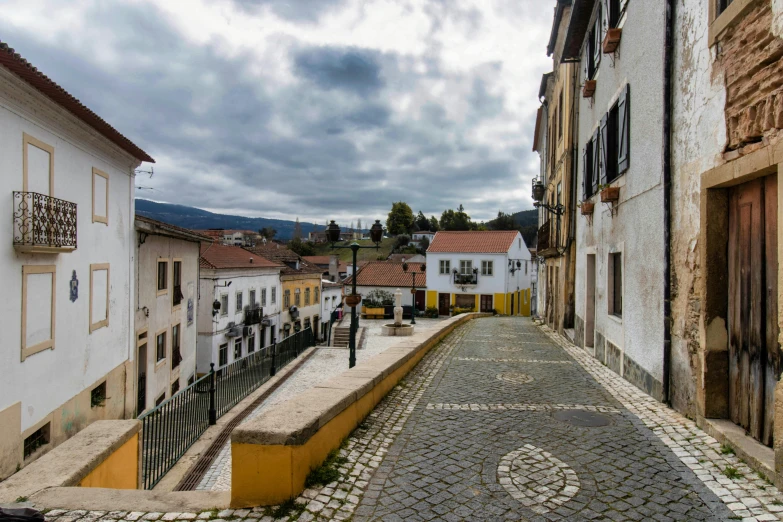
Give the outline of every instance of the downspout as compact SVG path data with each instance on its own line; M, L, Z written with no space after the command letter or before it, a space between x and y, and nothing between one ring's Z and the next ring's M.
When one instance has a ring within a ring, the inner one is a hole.
M671 299L671 210L672 151L671 149L672 133L671 115L672 115L674 39L675 0L665 0L665 14L664 80L663 141L663 173L664 223L664 329L662 398L665 403L671 406L670 386L671 364L671 326L672 322Z

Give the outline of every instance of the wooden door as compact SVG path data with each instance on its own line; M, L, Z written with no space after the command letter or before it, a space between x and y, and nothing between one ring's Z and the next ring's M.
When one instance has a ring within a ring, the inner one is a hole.
M483 313L491 313L493 309L493 295L481 295L480 300L480 311Z
M731 420L747 430L751 436L770 447L773 441L774 387L780 372L780 352L777 339L777 180L775 175L746 183L730 189L729 206L729 294L728 305L729 339L729 407Z
M448 316L450 312L449 308L450 306L450 294L439 293L439 315L444 315Z
M416 290L415 298L416 308L419 311L424 311L426 306L425 304L426 300L426 292L423 290Z

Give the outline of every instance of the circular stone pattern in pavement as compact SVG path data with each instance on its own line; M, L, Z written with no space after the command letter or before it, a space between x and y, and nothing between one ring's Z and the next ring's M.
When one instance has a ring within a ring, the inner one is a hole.
M580 482L575 471L562 461L545 451L532 445L526 444L521 448L511 452L501 458L498 467L498 481L513 498L529 509L539 514L544 514L554 510L567 502L576 495L580 488Z
M575 426L582 427L599 427L611 424L610 418L604 415L594 412L575 409L568 410L562 410L553 412L553 417L557 420L568 423Z
M497 379L502 381L509 382L515 384L527 384L535 380L530 376L526 374L515 372L504 372L496 375Z

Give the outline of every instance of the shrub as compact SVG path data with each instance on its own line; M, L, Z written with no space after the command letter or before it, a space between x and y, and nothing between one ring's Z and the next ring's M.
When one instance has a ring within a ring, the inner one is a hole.
M462 313L471 313L475 311L474 307L465 307L467 308L454 307L453 309L453 313L454 315L458 315Z
M439 316L439 312L438 308L434 307L427 307L425 311L424 316L428 318L438 318Z
M364 298L363 301L364 306L371 308L378 308L393 305L394 303L394 295L390 292L378 289L370 291Z

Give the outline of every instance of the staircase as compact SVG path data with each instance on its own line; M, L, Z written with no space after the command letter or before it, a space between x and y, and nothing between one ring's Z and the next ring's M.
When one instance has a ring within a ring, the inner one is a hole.
M334 327L332 335L332 341L331 346L335 348L347 348L349 344L350 330L350 326L344 326L340 327Z

